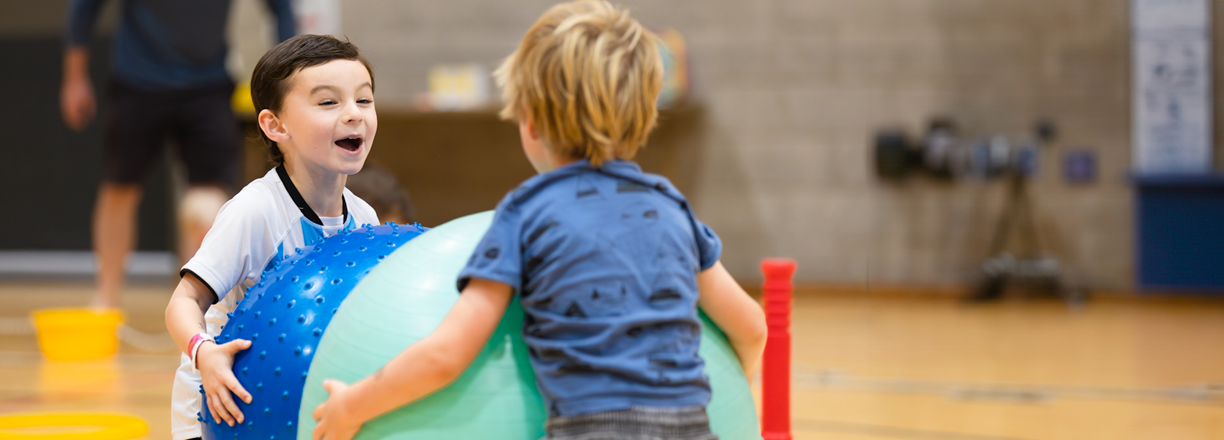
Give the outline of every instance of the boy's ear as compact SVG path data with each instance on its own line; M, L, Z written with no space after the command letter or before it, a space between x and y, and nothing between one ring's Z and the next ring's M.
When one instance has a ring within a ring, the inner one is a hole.
M528 133L531 139L538 141L540 138L537 133L535 129L534 124L530 117L524 117L524 123L526 127Z
M260 128L269 139L274 142L280 143L290 139L284 126L276 115L270 109L264 109L257 115L257 121Z

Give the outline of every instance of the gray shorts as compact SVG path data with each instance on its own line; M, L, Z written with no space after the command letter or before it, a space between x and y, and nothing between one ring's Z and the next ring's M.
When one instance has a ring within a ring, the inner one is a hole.
M659 407L635 406L629 409L565 417L550 417L545 424L546 436L543 440L718 440L717 436L710 431L709 419L704 407L696 406L675 408Z

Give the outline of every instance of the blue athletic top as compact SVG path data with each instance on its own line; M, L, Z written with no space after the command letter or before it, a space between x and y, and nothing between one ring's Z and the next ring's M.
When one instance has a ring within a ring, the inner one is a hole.
M665 177L643 173L635 163L617 160L594 167L584 160L529 179L499 202L493 223L457 279L460 291L472 277L507 283L517 291L525 311L523 332L539 387L553 416L567 416L624 409L634 406L677 407L708 404L711 390L698 353L701 325L697 313L697 274L716 263L722 247L719 238L694 216L686 201Z
M231 0L123 0L120 22L112 43L112 67L115 78L130 86L152 91L167 90L179 90L222 83L229 80L225 65L227 49L225 31ZM105 0L72 0L68 12L66 39L68 46L87 46L92 36L97 16ZM283 41L295 35L295 26L290 0L265 0L276 19L278 41Z

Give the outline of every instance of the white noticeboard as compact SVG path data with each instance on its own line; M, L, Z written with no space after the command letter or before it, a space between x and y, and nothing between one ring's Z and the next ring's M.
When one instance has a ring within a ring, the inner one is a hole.
M1132 0L1133 100L1133 170L1139 174L1206 173L1212 170L1212 111L1211 100L1213 72L1211 62L1211 5L1209 0Z

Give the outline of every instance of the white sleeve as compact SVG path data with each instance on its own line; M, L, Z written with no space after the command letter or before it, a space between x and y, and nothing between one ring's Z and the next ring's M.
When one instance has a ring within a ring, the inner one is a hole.
M240 284L253 273L257 276L262 269L261 265L268 261L276 249L278 237L274 236L273 212L269 212L269 208L276 205L266 197L260 197L260 192L243 190L222 207L196 254L184 266L180 272L181 277L189 271L201 279L216 294L219 301L234 287Z

